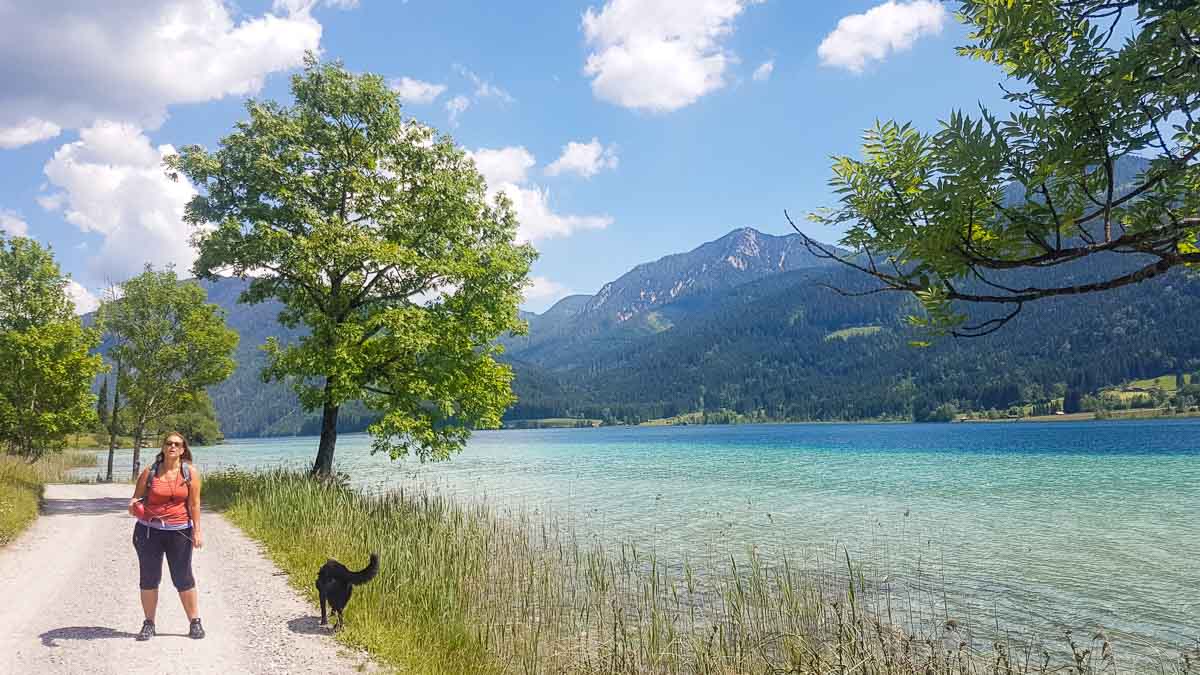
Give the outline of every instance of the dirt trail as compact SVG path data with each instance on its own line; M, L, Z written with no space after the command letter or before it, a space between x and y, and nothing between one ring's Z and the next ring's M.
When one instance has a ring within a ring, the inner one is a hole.
M312 608L291 589L278 569L258 551L258 545L215 513L204 513L205 547L193 553L193 566L207 638L197 641L186 637L188 623L165 568L156 620L159 635L146 643L133 640L143 620L139 603L137 560L131 542L134 521L124 512L131 490L127 485L47 485L45 512L28 531L0 551L0 673L155 673L222 673L358 673L384 670L361 653L352 653L328 636Z

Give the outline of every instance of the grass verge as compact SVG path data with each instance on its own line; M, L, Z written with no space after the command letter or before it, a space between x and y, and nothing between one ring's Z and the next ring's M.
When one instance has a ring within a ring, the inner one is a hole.
M986 675L1069 672L1074 674L1138 672L1147 664L1116 655L1117 648L1102 631L1087 641L1075 641L1068 632L1054 643L979 640L972 637L970 627L936 613L941 597L934 588L929 603L892 594L886 580L869 581L847 556L822 569L796 565L786 559L768 564L754 553L699 572L687 564L666 565L631 544L609 549L598 543L581 544L573 531L546 520L499 518L486 506L456 502L440 495L410 490L371 497L334 483L312 481L297 474L224 472L206 478L205 500L260 542L297 588L316 604L315 572L331 556L357 570L373 550L382 556L378 579L355 591L341 641L367 650L405 673L704 673L718 675L737 673ZM1157 673L1194 673L1199 654L1176 651L1149 666Z
M110 437L108 433L88 432L68 436L71 446L80 449L103 450L107 451L109 447ZM133 440L132 436L122 436L117 437L118 445L118 449L128 449L133 447Z
M45 456L32 463L23 458L0 454L0 547L12 541L36 519L44 485L53 482L65 482L70 468L95 465L95 457L93 453L68 451Z

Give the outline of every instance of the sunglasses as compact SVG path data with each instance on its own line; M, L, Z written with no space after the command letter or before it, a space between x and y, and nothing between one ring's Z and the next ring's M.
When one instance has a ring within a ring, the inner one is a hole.
M184 447L184 443L179 441L168 441L164 443L164 447Z

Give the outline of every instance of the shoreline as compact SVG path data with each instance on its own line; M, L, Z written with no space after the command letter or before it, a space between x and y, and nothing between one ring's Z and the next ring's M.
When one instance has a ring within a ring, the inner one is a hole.
M810 570L798 559L769 562L752 548L748 558L678 566L628 542L575 537L571 528L545 527L546 511L506 516L455 497L407 489L383 495L370 495L280 472L265 475L235 472L210 480L229 518L262 545L299 586L307 583L312 561L330 551L349 551L348 561L362 559L368 550L381 552L384 582L356 595L356 615L391 626L399 615L436 634L419 655L411 653L412 635L379 635L368 626L362 628L395 666L410 667L440 658L453 659L454 666L430 672L514 672L498 663L539 664L535 671L573 672L586 663L625 663L606 672L638 673L655 663L654 672L691 672L696 663L723 664L710 672L770 672L784 664L792 646L779 636L793 636L802 643L823 636L838 648L814 660L789 665L798 673L824 672L839 649L857 649L857 635L876 641L874 617L885 617L893 601L924 618L914 625L880 623L887 648L858 654L880 668L903 645L973 644L969 652L958 654L975 665L962 672L977 673L1001 651L1017 656L1026 647L1044 648L1065 665L1072 660L1068 643L1048 631L1013 635L1001 648L963 622L941 613L942 592L936 588L919 590L915 606L896 577L865 574L877 562L839 553ZM290 512L314 517L307 538L282 525ZM726 635L716 647L702 638L725 624L748 632ZM1117 640L1125 664L1139 663L1145 655L1131 648L1136 642ZM442 613L430 616L422 588L436 588ZM754 663L723 660L754 644ZM482 644L459 645L464 629L482 639ZM921 672L916 664L891 663L897 673ZM663 640L678 646L669 653L646 647ZM1159 665L1169 674L1178 658L1162 656ZM607 634L604 642L578 641L578 635ZM1188 647L1155 642L1172 655ZM661 668L659 658L670 658L672 668ZM920 594L933 593L927 607ZM1098 654L1101 644L1084 643ZM935 649L921 659L939 658ZM1129 666L1113 672L1139 672ZM1062 610L1046 606L1048 615Z
M1102 422L1143 421L1167 421L1175 419L1195 419L1200 418L1200 412L1143 414L1151 411L1147 409L1129 409L1131 410L1108 411L1105 415L1095 412L1086 412L1056 415L1032 416L1028 417L988 419L984 418L968 418L958 419L953 423L994 423L1049 422L1083 422L1087 421Z
M1086 412L1057 415L1028 416L1024 417L976 418L961 417L955 420L939 421L923 421L892 419L814 420L757 420L718 422L675 422L652 420L635 424L588 425L566 426L507 426L480 431L515 431L583 429L632 428L760 426L807 425L817 426L834 425L925 425L975 423L1015 423L1070 422L1168 421L1175 419L1200 419L1200 411L1163 414L1146 414L1149 409L1131 409L1127 410L1109 411L1105 417L1095 412ZM521 420L531 422L537 420Z

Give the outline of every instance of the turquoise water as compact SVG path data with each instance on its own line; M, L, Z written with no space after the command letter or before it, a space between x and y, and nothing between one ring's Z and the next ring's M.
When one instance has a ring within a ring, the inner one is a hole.
M1104 423L909 425L788 425L619 428L486 432L477 434L466 451L447 463L420 465L370 455L368 436L341 436L334 464L362 487L375 490L418 482L461 498L484 499L500 508L551 514L584 535L654 550L660 559L716 564L755 548L770 561L786 555L815 567L836 568L840 543L876 582L886 576L891 588L930 611L929 622L952 616L986 628L1052 636L1068 626L1081 634L1101 626L1127 643L1151 641L1186 647L1200 636L1200 421L1139 421ZM316 438L238 440L195 452L199 466L308 466L315 455Z

